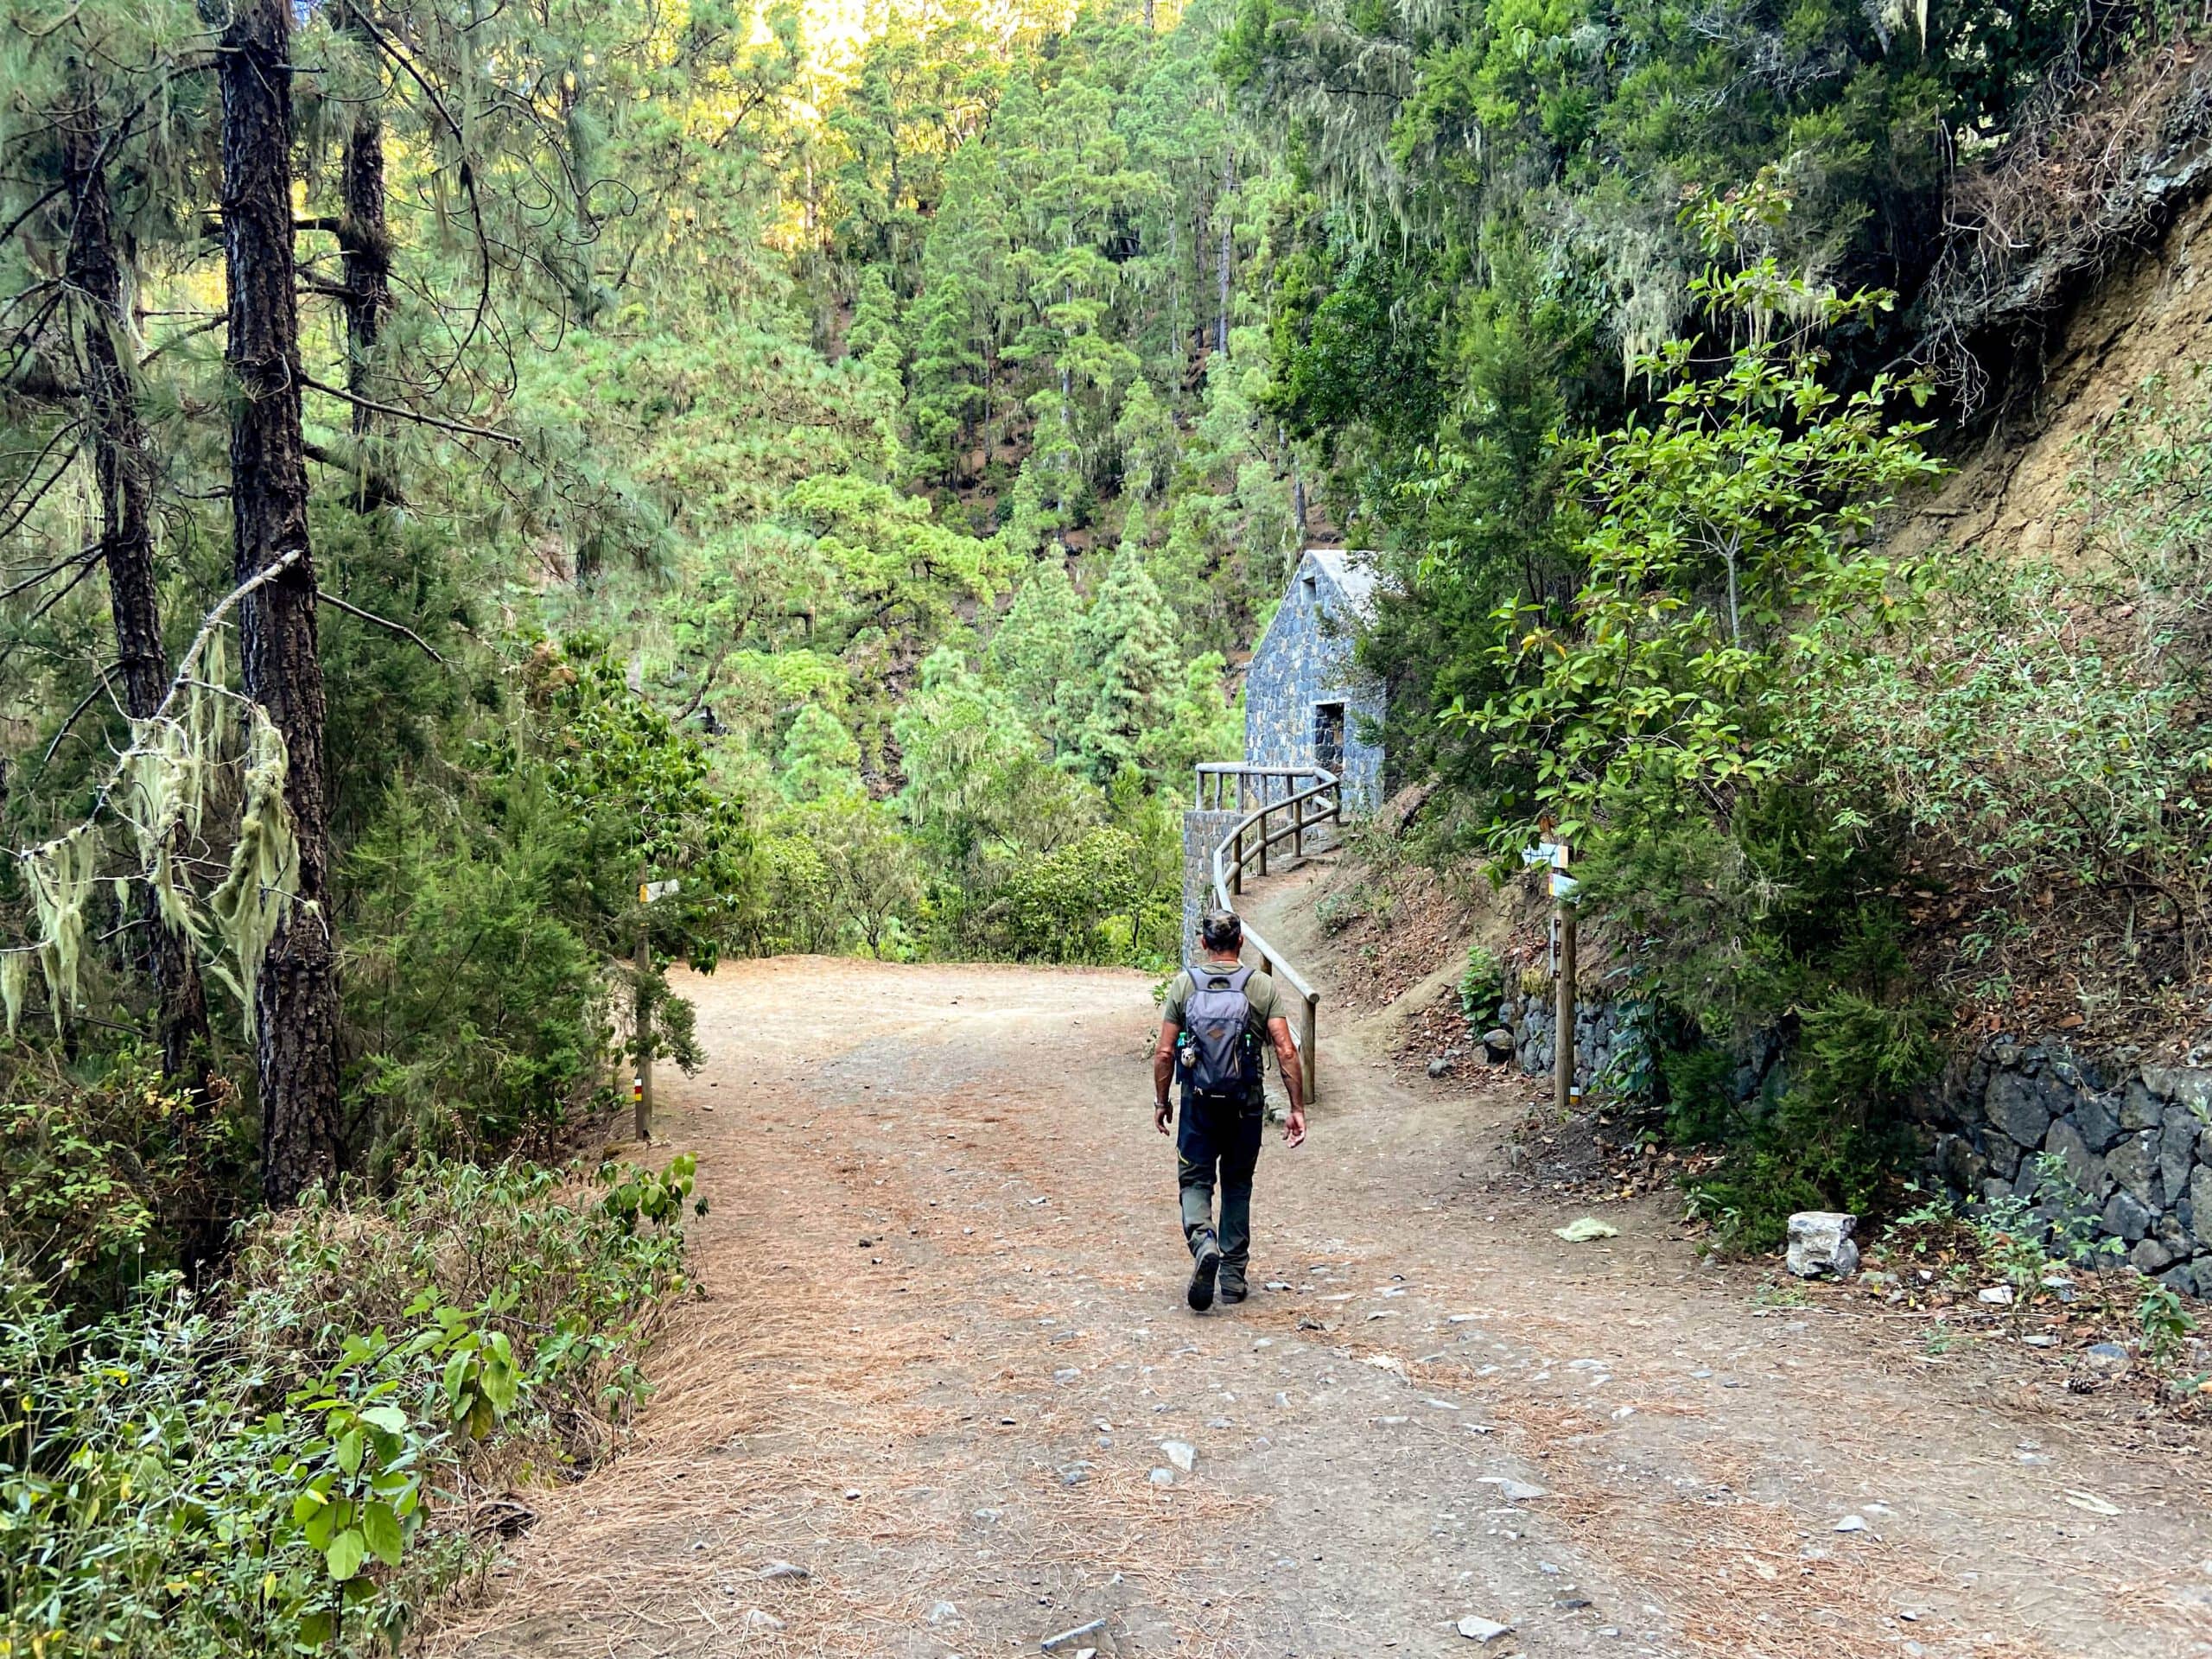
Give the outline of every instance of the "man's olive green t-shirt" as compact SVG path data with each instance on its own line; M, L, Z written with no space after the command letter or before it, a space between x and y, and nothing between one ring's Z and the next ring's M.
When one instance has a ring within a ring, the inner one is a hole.
M1263 1034L1268 1020L1285 1016L1273 978L1255 971L1245 982L1244 992L1252 1009L1254 1027ZM1185 1027L1185 1005L1195 988L1192 973L1187 969L1175 976L1168 988L1163 1008L1163 1018L1180 1028ZM1200 973L1225 975L1235 971L1231 968L1202 963Z

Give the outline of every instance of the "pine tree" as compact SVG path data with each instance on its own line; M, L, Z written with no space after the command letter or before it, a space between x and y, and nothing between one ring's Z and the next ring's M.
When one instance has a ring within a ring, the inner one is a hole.
M858 743L838 718L819 704L810 703L803 708L794 720L780 753L779 787L787 800L804 804L859 796L862 791L858 769L861 753Z
M1088 775L1103 785L1126 762L1147 766L1156 735L1173 727L1178 696L1185 678L1183 658L1175 640L1176 616L1162 598L1147 568L1142 548L1125 540L1120 547L1084 625L1083 640L1096 689L1088 716L1077 734L1076 746Z
M99 81L81 69L71 80L71 108L62 118L62 176L71 215L65 272L83 313L73 321L82 390L91 427L93 469L102 513L99 546L105 563L124 709L135 721L152 717L168 691L171 667L163 645L152 534L156 461L138 404L137 366L110 185L110 157L120 135L105 116ZM197 1101L207 1095L208 1022L205 988L187 939L162 916L159 898L149 886L139 896L143 958L155 989L164 1077Z
M1041 736L1058 753L1068 737L1074 677L1084 620L1078 600L1062 559L1048 551L1020 586L984 654L986 671L1014 696Z
M324 732L327 709L318 648L318 592L308 536L292 204L292 16L289 0L241 0L224 33L218 62L222 97L222 219L228 297L226 361L234 381L231 447L235 575L241 585L272 572L242 605L243 678L247 695L264 706L286 747L286 792L299 859L296 902L269 946L256 985L256 1038L265 1198L283 1206L338 1171L342 1154L337 1049L340 1013Z

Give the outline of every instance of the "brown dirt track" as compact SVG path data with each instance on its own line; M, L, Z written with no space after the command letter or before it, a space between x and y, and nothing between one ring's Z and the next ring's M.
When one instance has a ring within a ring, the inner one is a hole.
M1470 1098L1393 1084L1357 1029L1324 1040L1323 1096L1306 1147L1262 1154L1252 1302L1198 1318L1185 1310L1170 1150L1148 1123L1149 982L1133 973L790 959L734 963L689 985L712 1065L663 1089L662 1131L696 1154L713 1214L696 1230L703 1299L683 1310L652 1364L658 1391L630 1451L574 1486L529 1495L541 1520L434 1645L461 1656L829 1655L925 1659L1032 1652L1048 1634L1106 1619L1060 1654L1297 1656L2171 1656L2212 1654L2212 1527L2195 1439L2131 1425L1993 1352L1931 1359L1842 1304L1754 1306L1750 1274L1700 1267L1664 1202L1609 1207L1621 1238L1570 1247L1548 1230L1573 1215L1491 1184L1501 1132L1528 1092L1503 1080ZM1166 1440L1197 1446L1196 1471L1154 1484ZM1512 1637L1479 1647L1452 1628L1467 1613L1515 1625ZM1546 1489L1517 1502L1487 1476ZM762 1580L780 1559L810 1576Z

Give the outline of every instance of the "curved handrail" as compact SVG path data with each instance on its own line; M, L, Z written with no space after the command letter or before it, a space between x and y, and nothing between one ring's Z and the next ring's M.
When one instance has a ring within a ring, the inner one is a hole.
M1302 854L1305 833L1322 823L1342 823L1341 778L1317 767L1300 769L1265 769L1313 776L1318 782L1279 801L1265 802L1239 820L1216 847L1211 861L1215 903L1223 909L1231 908L1231 896L1241 893L1246 863L1256 853L1260 874L1266 874L1268 849L1287 839ZM1319 992L1249 924L1243 928L1243 949L1258 957L1257 968L1287 984L1298 997L1301 1014L1293 1027L1300 1054L1304 1096L1310 1102L1316 1091ZM1267 822L1274 813L1288 812L1288 823L1270 832ZM1256 825L1259 832L1256 842L1248 849L1247 837ZM1309 804L1318 805L1325 796L1326 808L1308 813Z

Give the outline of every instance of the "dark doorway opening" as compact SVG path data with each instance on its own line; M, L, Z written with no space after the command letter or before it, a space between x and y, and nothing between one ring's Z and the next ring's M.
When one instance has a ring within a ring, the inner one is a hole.
M1333 775L1341 773L1344 761L1345 733L1345 705L1341 702L1325 702L1315 705L1313 739L1315 765Z

